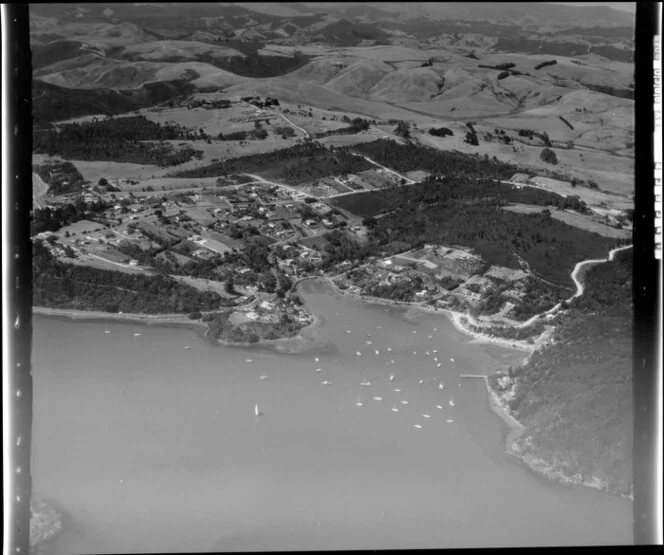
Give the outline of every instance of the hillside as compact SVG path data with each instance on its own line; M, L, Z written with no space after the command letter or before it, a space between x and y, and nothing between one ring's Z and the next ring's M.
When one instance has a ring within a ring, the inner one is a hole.
M489 383L508 405L513 414L526 428L511 447L512 451L540 472L574 483L582 483L627 496L632 489L632 442L633 434L632 413L632 251L620 252L614 261L595 266L585 274L586 293L572 303L571 310L561 319L554 344L533 354L527 364L491 378Z

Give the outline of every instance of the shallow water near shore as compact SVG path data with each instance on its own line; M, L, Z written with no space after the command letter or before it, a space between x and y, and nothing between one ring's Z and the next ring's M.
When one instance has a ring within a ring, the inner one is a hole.
M308 307L323 318L319 327L307 331L315 346L306 353L284 354L265 349L228 348L210 343L193 330L116 322L81 322L35 317L33 345L34 413L32 470L34 496L55 500L67 516L67 526L48 544L48 553L255 551L627 544L632 542L632 503L597 491L561 486L536 476L504 454L505 424L490 410L483 380L458 380L459 373L482 374L521 361L525 353L471 342L442 316L365 303L335 295L320 281L307 281L301 288ZM257 403L262 416L253 415Z

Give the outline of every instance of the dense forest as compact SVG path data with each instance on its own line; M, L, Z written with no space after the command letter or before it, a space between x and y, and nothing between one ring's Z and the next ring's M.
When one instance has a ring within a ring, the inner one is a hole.
M86 183L82 175L72 163L67 161L47 161L47 162L33 166L34 171L48 186L48 193L58 195L76 192L80 192Z
M195 87L183 80L149 83L135 90L118 90L102 88L96 89L74 89L61 87L36 79L32 80L32 106L33 124L39 127L49 126L51 122L60 121L87 115L97 115L101 114L111 116L129 112L142 108L149 107L173 99L191 94L196 91Z
M438 175L468 175L506 179L519 172L518 166L475 154L471 155L458 152L442 151L429 147L415 145L410 143L403 145L390 140L380 139L375 141L344 148L350 151L356 151L371 158L377 162L397 171L406 172L416 170L428 171Z
M491 180L466 182L449 179L451 186L443 186L438 182L428 183L406 187L396 187L384 191L383 196L392 211L379 219L372 220L369 237L372 243L390 252L394 243L416 246L427 243L451 245L455 244L471 247L490 264L519 268L523 265L519 257L527 263L532 271L543 278L564 286L572 286L570 274L575 264L582 260L606 254L618 242L568 225L553 218L550 213L520 214L499 208L518 195L532 195L530 191L508 189L501 194L497 185L492 185L496 192L491 193Z
M56 155L69 159L122 162L168 166L180 164L193 158L202 156L202 152L189 147L181 149L175 149L168 143L161 142L153 143L143 141L189 140L200 138L200 133L195 133L176 125L162 125L148 120L142 116L136 116L62 125L57 129L43 129L35 131L33 137L33 152Z
M250 155L214 163L209 165L173 173L171 177L210 177L242 172L261 172L272 178L287 180L291 183L297 183L330 175L360 171L373 167L369 162L344 150L338 149L333 152L318 143L305 143L272 152Z
M33 268L32 281L34 306L113 312L157 314L162 313L184 313L215 310L219 308L221 299L217 293L201 292L192 287L181 284L171 278L159 275L152 276L99 269L87 266L63 263L54 259L46 247L39 241L35 241L33 248Z
M94 220L97 215L110 207L110 205L99 200L91 203L87 203L81 200L74 203L70 203L57 206L47 206L42 209L35 209L32 217L31 226L31 237L46 231L54 232L72 223L85 219Z
M527 427L523 440L532 439L531 454L549 461L557 461L568 476L579 472L586 480L595 476L608 483L611 491L628 495L632 484L632 412L632 317L632 250L618 252L614 261L596 265L584 277L586 292L571 303L571 308L561 320L557 329L554 344L534 353L527 364L510 372L516 383L516 393L510 403L516 418ZM500 390L495 377L491 385Z

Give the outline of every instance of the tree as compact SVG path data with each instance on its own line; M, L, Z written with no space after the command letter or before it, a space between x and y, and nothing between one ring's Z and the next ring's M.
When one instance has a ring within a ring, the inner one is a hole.
M543 148L540 155L541 160L547 163L556 165L558 162L556 155L554 151L548 148Z
M233 295L233 296L237 295L233 278L230 278L225 282L224 287L225 292L229 295Z
M108 184L108 183L107 179L102 177L102 178L99 179L98 184L98 185L103 186L107 186Z
M395 134L405 139L411 138L410 137L410 131L407 123L403 121L399 121L394 131Z

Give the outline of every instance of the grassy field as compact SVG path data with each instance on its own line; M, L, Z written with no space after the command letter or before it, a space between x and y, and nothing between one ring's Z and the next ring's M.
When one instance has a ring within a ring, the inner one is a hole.
M570 225L598 234L604 237L615 238L628 238L632 236L632 232L622 229L618 229L601 223L594 220L589 217L573 212L558 210L551 210L552 217ZM526 214L540 212L543 208L535 206L522 204L517 204L504 207L505 210Z
M338 197L331 201L333 205L348 211L357 216L364 217L376 216L385 210L389 205L383 199L380 193L369 191Z

